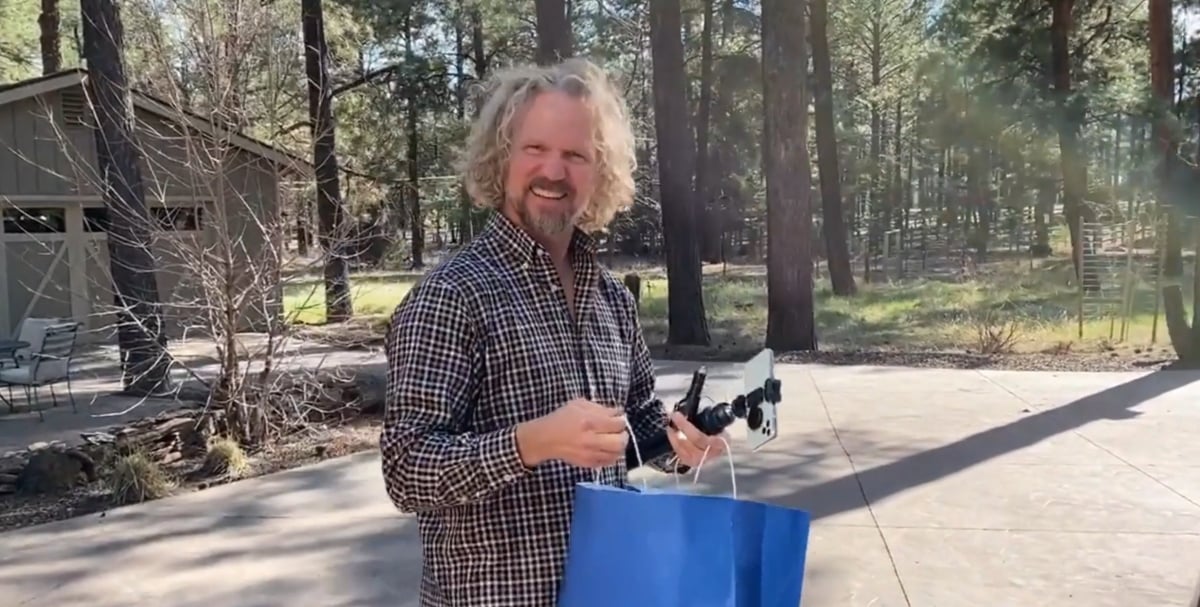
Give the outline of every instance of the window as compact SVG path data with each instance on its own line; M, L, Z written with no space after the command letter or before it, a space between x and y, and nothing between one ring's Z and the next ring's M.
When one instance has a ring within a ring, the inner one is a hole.
M153 207L151 211L153 216L157 221L160 229L167 231L196 231L201 229L201 207Z
M107 208L103 207L83 207L84 223L84 232L106 232L108 229L109 220Z
M10 208L4 210L4 232L8 234L18 234L61 233L65 232L65 210L61 207L48 207L44 208Z

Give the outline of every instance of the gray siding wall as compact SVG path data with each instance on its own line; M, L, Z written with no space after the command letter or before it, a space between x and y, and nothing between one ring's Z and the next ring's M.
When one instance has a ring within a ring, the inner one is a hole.
M143 152L142 175L148 203L152 206L202 205L202 233L163 233L154 247L160 265L157 277L167 323L174 335L207 323L202 317L211 287L205 287L190 256L219 242L230 241L238 272L245 279L248 260L260 260L266 252L261 222L272 221L278 211L278 181L276 169L269 160L233 147L216 156L197 132L186 132L178 123L140 109L136 110L138 139ZM0 207L100 207L94 135L89 126L71 122L58 93L53 93L0 106ZM33 242L3 242L8 314L0 316L0 333L9 334L24 316L72 316L72 292L87 291L76 296L87 310L86 323L100 339L110 340L112 335L112 289L107 277L108 256L104 241L82 237L79 241ZM277 312L281 297L277 289L254 295L246 305L242 329L261 327L262 309ZM82 210L69 210L67 232L80 220ZM48 270L50 274L31 309L30 301ZM69 108L82 91L67 89ZM57 264L51 263L62 248L66 248Z

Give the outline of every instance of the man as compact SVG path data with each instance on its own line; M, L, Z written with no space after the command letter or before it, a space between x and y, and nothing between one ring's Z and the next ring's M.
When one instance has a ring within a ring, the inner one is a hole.
M475 241L431 271L413 289L393 315L388 342L389 378L381 448L386 489L399 510L417 513L423 548L423 607L552 607L556 600L568 539L574 488L577 482L624 483L628 423L639 439L666 428L667 414L654 395L654 372L631 293L596 260L596 246L589 233L603 228L633 199L634 139L622 99L600 69L583 60L570 60L557 66L520 69L499 74L469 138L464 167L467 189L476 205L498 210ZM678 463L693 467L724 452L724 443L703 435L677 414L672 419L678 431L668 432ZM674 467L662 461L648 463L663 471Z

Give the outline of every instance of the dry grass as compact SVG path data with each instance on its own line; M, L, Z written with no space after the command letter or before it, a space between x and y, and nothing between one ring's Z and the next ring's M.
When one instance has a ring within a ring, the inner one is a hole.
M211 476L224 475L230 478L239 478L249 470L249 461L244 451L238 442L230 438L218 437L210 440L201 467L205 474Z
M104 478L114 504L119 505L139 503L168 496L176 485L159 464L143 452L134 452L116 457Z

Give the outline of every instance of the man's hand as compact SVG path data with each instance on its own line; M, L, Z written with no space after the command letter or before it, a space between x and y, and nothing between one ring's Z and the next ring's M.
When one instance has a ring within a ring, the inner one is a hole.
M518 447L522 461L528 467L534 467L545 461L557 459L580 467L599 468L611 465L624 458L626 445L629 439L623 410L603 406L584 399L574 399L552 412L540 418L518 425L516 430Z
M728 436L724 433L717 436L707 436L697 428L680 412L676 411L671 415L671 420L677 430L666 428L668 438L680 463L691 468L699 466L702 460L708 463L726 452L726 443L720 439L724 438L728 442Z

